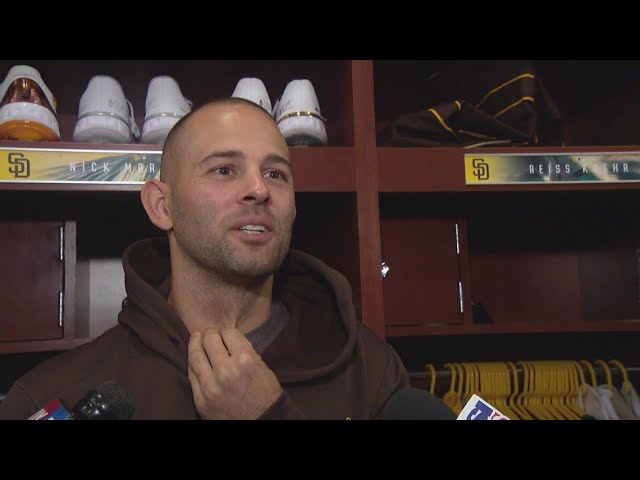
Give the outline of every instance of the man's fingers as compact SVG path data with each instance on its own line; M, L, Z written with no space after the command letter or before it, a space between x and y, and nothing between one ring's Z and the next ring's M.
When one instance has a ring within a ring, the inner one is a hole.
M191 384L193 394L195 403L197 406L202 405L205 403L204 395L203 395L202 391L198 377L190 365L188 368L188 377Z
M199 332L195 332L191 337L188 346L188 360L189 368L192 369L197 378L201 380L211 375L212 368L207 354L204 349L202 339L202 334Z
M220 335L224 341L229 354L232 356L237 356L243 354L253 357L258 356L253 346L242 332L236 328L227 328L220 331Z
M207 328L202 333L202 346L207 355L211 365L214 369L217 367L224 366L229 360L229 352L220 334L216 328Z

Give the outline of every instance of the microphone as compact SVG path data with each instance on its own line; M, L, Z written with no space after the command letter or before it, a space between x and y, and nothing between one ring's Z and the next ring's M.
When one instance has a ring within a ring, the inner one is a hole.
M455 413L440 399L425 390L410 387L398 391L393 394L383 409L382 416L382 420L456 420Z
M107 381L95 389L90 390L69 412L59 400L53 400L27 420L127 420L131 418L135 410L132 401L127 393L121 385L114 381Z
M496 408L477 395L473 394L460 413L457 418L457 420L511 420Z

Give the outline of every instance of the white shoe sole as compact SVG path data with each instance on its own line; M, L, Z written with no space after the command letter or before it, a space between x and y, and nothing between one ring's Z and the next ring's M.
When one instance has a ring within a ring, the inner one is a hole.
M142 144L164 144L167 136L172 127L178 122L179 118L171 116L159 116L145 121L143 125L142 138Z
M53 131L59 138L60 134L58 122L55 115L47 108L30 102L16 102L9 103L0 108L0 125L10 122L32 122L43 125Z
M87 116L77 121L74 131L73 138L74 142L93 143L132 143L132 139L129 127L123 121L113 117L107 116L99 116Z
M325 125L323 121L315 117L307 116L296 116L282 120L278 125L281 132L290 146L319 146L327 144L327 137Z

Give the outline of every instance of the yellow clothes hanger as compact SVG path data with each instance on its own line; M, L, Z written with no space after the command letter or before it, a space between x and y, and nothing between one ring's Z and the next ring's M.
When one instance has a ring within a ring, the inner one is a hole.
M477 394L491 404L495 406L495 395L493 383L493 379L491 378L488 364L484 363L473 363L471 368L473 368L477 376L478 384L478 389Z
M453 366L456 370L458 374L458 385L457 392L460 399L462 400L463 396L463 388L464 372L462 367L459 363L453 362Z
M456 388L456 381L457 375L455 366L449 363L445 364L445 368L449 368L451 372L451 382L448 390L445 394L442 399L457 416L462 410L461 398Z
M619 369L622 375L623 380L620 391L626 394L631 392L632 385L630 381L626 370L623 364L619 361L614 359L609 361L610 364Z
M558 390L557 365L555 362L547 361L542 361L538 362L535 362L540 373L541 383L541 398L543 407L552 420L564 420L565 418L563 414L557 409L556 405L557 401L556 398Z
M531 362L523 361L518 363L523 367L526 388L525 393L522 398L522 405L531 416L536 420L544 419L544 416L538 410L536 394L535 388L534 373L530 363Z
M517 368L513 362L506 362L507 367L511 370L512 375L511 392L508 398L507 403L512 411L517 415L514 419L530 420L532 419L529 414L521 409L517 403L517 399L519 394L519 379L518 375Z
M581 418L586 414L583 409L578 402L578 396L582 397L586 394L587 390L587 384L583 369L581 365L577 361L573 360L569 362L574 366L571 371L575 379L577 375L576 384L576 390L574 394L570 397L569 401L569 405L576 414Z
M461 397L463 403L467 403L474 392L474 388L475 388L473 383L474 379L467 364L466 363L462 363L458 365L462 369L464 378L464 392Z
M544 412L547 416L549 420L559 420L564 418L555 408L552 402L552 398L554 394L552 380L552 372L553 364L550 362L540 361L532 362L532 363L538 376L539 382L540 404Z
M531 410L536 418L540 420L547 420L548 417L542 406L541 395L540 388L541 390L541 385L540 374L536 370L534 362L528 361L523 363L528 368L529 372L530 391L528 407Z
M611 371L607 363L602 360L595 360L594 363L598 365L601 365L603 369L605 372L606 380L606 384L609 390L613 392L613 387L612 376Z
M475 394L480 395L481 393L481 389L479 373L476 363L467 363L470 374L472 377L472 387L471 394Z
M569 420L578 420L579 418L575 411L569 407L570 398L574 397L575 387L575 379L573 369L573 365L567 361L560 361L558 364L558 370L560 381L562 387L559 393L559 402L561 413Z
M509 419L518 419L518 414L514 411L513 411L508 401L512 391L511 379L509 369L505 362L497 362L493 364L493 368L496 390L496 397L498 400L498 409L502 411Z
M499 410L509 417L509 414L505 411L503 399L505 395L501 392L501 388L497 374L495 362L477 362L472 364L472 367L476 373L478 380L478 395Z
M573 372L573 365L567 361L557 361L558 368L557 371L560 389L559 389L557 399L557 407L564 417L568 420L576 420L580 417L570 408L569 403L571 397L574 396L575 388L575 378Z
M431 363L427 363L425 366L425 370L429 371L430 372L431 380L429 391L431 394L435 394L436 378L436 372L435 368Z
M566 418L562 411L558 401L559 399L559 393L562 387L558 372L558 366L556 362L541 362L546 381L542 382L545 387L545 397L544 397L547 408L551 414L555 419L562 420L566 419Z
M535 415L529 410L528 405L529 395L530 389L529 374L528 369L524 362L521 361L516 364L522 369L523 375L522 391L516 398L516 403L521 411L526 414L525 418L532 420L536 419Z
M591 378L591 386L595 389L597 389L598 384L596 375L595 370L589 361L583 360L581 360L580 363L581 365L585 366L590 374Z

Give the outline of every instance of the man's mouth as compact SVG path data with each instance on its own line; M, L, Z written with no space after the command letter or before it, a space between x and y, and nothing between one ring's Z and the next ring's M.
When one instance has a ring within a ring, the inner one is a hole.
M268 229L263 225L245 225L238 228L242 231L246 232L250 234L258 234L265 233Z

